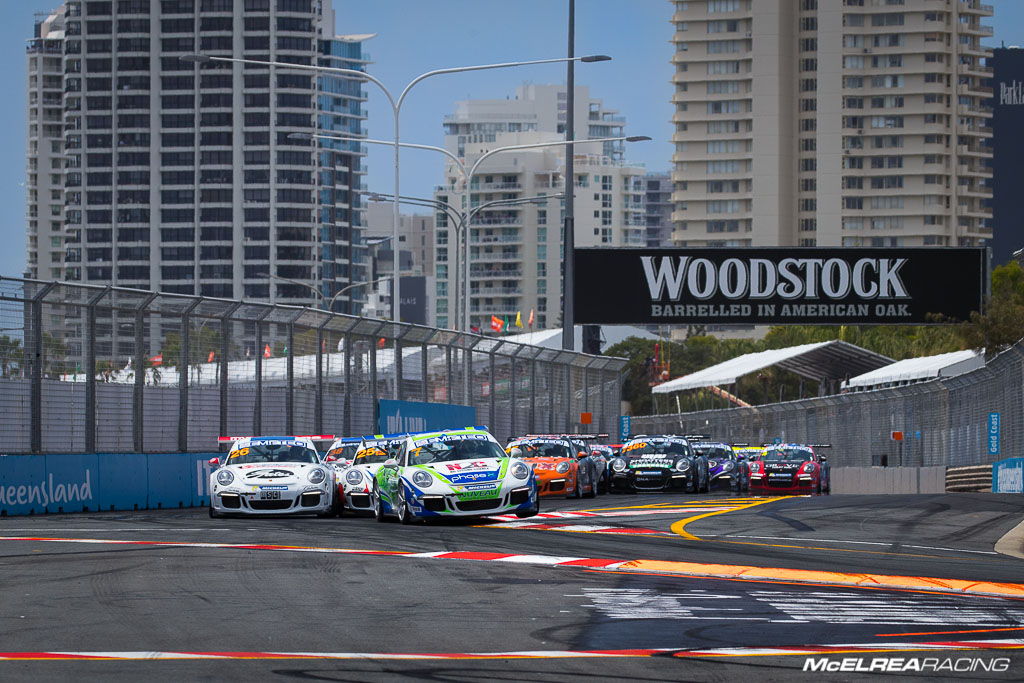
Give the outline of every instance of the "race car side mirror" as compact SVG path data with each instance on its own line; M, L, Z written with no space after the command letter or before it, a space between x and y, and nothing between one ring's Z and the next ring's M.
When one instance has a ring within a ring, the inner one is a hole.
M213 458L209 459L208 464L213 465L218 465L220 464L220 460L217 456Z
M741 461L746 460L746 456L742 454L737 454L736 457L738 461Z
M819 458L821 462L827 462L828 458L824 455L820 455Z
M382 466L389 468L398 468L398 462L395 458L390 458L385 461Z
M324 458L325 462L327 462L332 463L337 461L336 457L332 455L329 455Z

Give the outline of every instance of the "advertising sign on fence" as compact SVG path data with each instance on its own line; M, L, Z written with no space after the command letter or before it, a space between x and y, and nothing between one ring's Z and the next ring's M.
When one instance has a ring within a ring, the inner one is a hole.
M989 455L1000 455L1000 413L991 411L988 415L987 428L987 446Z
M631 435L631 420L629 415L620 416L620 441L625 442Z
M462 428L477 425L476 407L453 404L444 404L380 399L378 403L378 429L380 433L416 432L421 431Z
M1012 458L993 463L992 478L992 492L997 493L1024 493L1024 458Z
M986 250L975 248L744 248L719 248L697 249L576 249L575 310L577 324L896 324L919 324L967 320L971 312L980 310L987 280Z

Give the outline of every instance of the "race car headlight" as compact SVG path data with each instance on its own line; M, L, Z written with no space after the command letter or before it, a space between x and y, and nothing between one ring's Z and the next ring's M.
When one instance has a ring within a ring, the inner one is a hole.
M351 469L346 472L345 478L346 482L352 485L357 485L361 483L363 479L362 474L359 470Z
M626 469L626 461L620 458L616 458L616 459L612 461L612 469L617 472L620 472Z
M312 470L308 475L308 481L314 484L318 484L324 481L326 477L324 470L318 468Z
M735 463L729 461L723 464L723 471L729 471L735 468Z
M564 461L557 464L555 469L559 473L563 474L569 471L570 467L569 463Z
M676 470L681 471L689 470L691 466L689 461L684 459L677 462L675 468Z
M801 472L810 473L814 472L815 466L813 462L806 462L801 468Z
M433 482L433 479L429 473L423 470L417 470L412 476L412 481L417 487L424 488L431 486Z
M234 480L234 476L232 472L228 470L222 470L217 473L216 478L218 483L223 486L227 486L231 484Z
M530 469L524 463L518 462L513 464L510 470L512 476L518 479L527 479L530 474Z

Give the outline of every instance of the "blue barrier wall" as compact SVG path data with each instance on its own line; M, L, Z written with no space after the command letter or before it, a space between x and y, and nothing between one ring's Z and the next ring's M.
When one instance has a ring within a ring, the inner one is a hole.
M378 403L378 428L381 434L462 428L477 425L475 407L455 404L444 404L380 399Z
M1011 458L993 463L992 478L992 492L997 493L1024 493L1024 458Z
M212 468L207 461L219 453L186 453L182 454L86 454L0 455L0 515L19 515L49 513L196 507L209 505L208 478Z

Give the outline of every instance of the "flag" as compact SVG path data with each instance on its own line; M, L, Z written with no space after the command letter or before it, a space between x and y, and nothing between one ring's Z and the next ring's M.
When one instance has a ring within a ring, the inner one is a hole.
M385 337L380 337L377 344L378 349L384 349L387 341Z
M504 329L505 323L504 319L498 317L492 314L491 319L490 325L492 330L499 333Z
M343 338L339 338L337 346L337 351L340 352L343 350L344 342L344 338L342 337Z
M523 328L523 325L521 316L521 312L517 311L515 321L515 327L519 328Z
M272 357L272 353L271 348L269 344L266 344L263 353L263 357L266 358L270 358Z
M209 350L208 356L207 363L211 363L214 361L215 357L215 352L211 350L210 352Z
M321 345L321 353L326 352L326 339L323 339Z
M126 371L131 369L132 363L132 358L128 358L126 364L123 369L124 370Z
M162 352L154 356L149 359L152 366L159 366L163 364L163 360Z
M471 325L470 330L471 332L475 334L479 334L481 330L479 326L473 325Z
M246 347L245 354L246 358L247 358L251 357L252 353L250 348L248 347Z
M535 310L531 309L529 314L528 321L528 326L532 329L533 326L535 321L535 316L534 311Z

